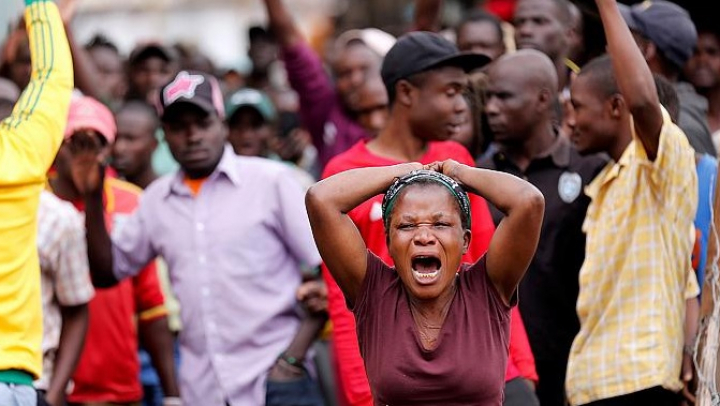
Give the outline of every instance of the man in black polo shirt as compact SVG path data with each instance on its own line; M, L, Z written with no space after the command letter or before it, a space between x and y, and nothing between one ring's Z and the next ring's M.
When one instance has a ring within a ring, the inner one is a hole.
M519 288L519 304L535 359L539 380L537 391L541 406L562 406L564 402L564 382L569 350L580 326L575 310L578 293L578 274L584 258L585 238L581 229L589 201L582 191L608 161L599 156L581 157L566 138L559 135L554 125L554 106L558 93L558 78L553 64L546 55L536 50L526 49L502 56L489 67L485 111L497 148L493 154L480 161L478 166L511 173L529 181L541 190L546 200L546 211L539 244L536 254ZM502 215L500 211L491 206L494 222L498 223Z

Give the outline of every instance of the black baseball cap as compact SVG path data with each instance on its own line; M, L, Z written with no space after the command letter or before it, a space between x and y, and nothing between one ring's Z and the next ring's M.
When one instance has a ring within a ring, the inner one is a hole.
M463 69L466 73L490 63L490 58L486 55L470 53L461 53L456 45L439 34L427 31L414 31L401 36L385 56L381 69L381 76L386 88L390 90L400 80L425 71L447 66L453 66Z
M697 31L694 23L687 10L672 2L664 0L647 0L630 6L618 4L619 9L629 28L645 37L655 44L662 54L670 61L678 67L683 67L692 55L697 44Z
M218 82L215 77L205 73L196 71L180 71L172 81L162 87L159 92L156 103L159 116L163 118L166 111L175 104L182 103L187 103L192 104L200 108L209 114L217 114L221 119L224 118L225 109L223 103L223 96Z

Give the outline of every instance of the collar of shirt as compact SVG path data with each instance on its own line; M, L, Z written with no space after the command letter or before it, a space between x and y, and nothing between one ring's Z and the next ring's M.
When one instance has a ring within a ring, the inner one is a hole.
M637 159L641 159L647 160L647 155L641 141L638 138L636 134L633 120L631 115L630 123L632 134L632 141L627 145L620 158L617 162L610 161L607 165L585 189L585 194L592 199L596 197L602 187L618 177L623 167L627 166L633 161ZM661 132L666 131L665 127L671 120L669 114L665 108L660 105L664 123Z
M237 167L234 163L235 154L229 144L224 145L223 154L220 161L212 174L208 177L207 181L212 182L223 176L227 178L230 182L236 186L241 185L241 177ZM187 185L183 181L185 175L181 168L172 175L173 179L167 185L167 189L164 194L167 198L170 194L193 196Z
M539 163L546 162L550 162L555 166L561 168L569 167L570 161L571 146L569 141L563 136L557 135L555 140L551 146L544 152L533 158L529 166L525 171L526 173ZM508 172L513 172L522 173L515 164L502 150L498 150L493 155L492 160L496 169Z

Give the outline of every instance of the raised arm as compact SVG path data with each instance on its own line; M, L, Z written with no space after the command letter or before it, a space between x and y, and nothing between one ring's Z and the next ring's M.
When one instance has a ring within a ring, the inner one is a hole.
M12 115L0 124L0 184L18 184L43 182L62 141L73 85L73 69L70 51L60 15L54 2L47 0L26 0L25 19L31 51L32 71L30 82L15 106Z
M486 263L488 274L505 301L509 304L515 291L534 255L538 244L544 213L544 198L541 192L530 183L512 175L498 171L475 168L450 160L439 163L437 169L463 185L468 191L480 195L499 209L505 216L498 225L490 243L486 256Z
M268 15L269 25L282 48L291 47L304 40L303 36L296 24L293 18L285 6L282 0L264 0Z
M653 77L651 72L626 23L621 14L616 0L596 0L607 40L607 48L612 60L615 77L620 91L633 117L636 134L642 143L649 159L654 161L658 151L660 134L663 122L662 114Z
M73 62L75 86L84 94L95 98L99 100L105 100L105 95L99 94L97 85L101 79L98 71L85 48L78 44L71 27L72 20L74 19L78 1L76 0L60 0L58 4L68 40L71 52Z
M383 192L391 185L395 178L400 177L416 169L421 169L423 165L416 163L406 163L392 166L354 169L339 173L329 177L312 186L306 194L306 205L314 238L324 263L350 303L354 303L355 299L359 293L365 276L367 261L366 245L359 231L348 215L351 210L367 200Z
M84 198L85 208L85 223L88 257L91 277L94 286L104 288L114 286L118 281L113 272L113 265L112 242L106 226L104 208L103 204L105 183L104 175L105 171L104 165L98 161L97 155L91 151L77 151L74 155L71 165L71 169L76 187Z
M414 14L414 25L411 30L422 31L427 31L438 32L441 28L441 11L443 3L443 0L416 0Z
M310 46L304 38L282 0L264 0L268 14L269 25L277 37L281 47L281 55L290 85L297 94L300 100L300 112L303 124L311 134L313 144L318 150L322 161L326 155L328 147L325 143L325 126L337 101L337 96L333 82L328 74L321 58ZM338 137L347 136L342 132Z

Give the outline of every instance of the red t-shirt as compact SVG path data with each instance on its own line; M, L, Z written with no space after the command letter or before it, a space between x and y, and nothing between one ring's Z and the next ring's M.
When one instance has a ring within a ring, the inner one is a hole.
M328 308L333 329L333 351L336 361L338 383L341 400L348 405L372 405L372 398L363 361L360 355L355 326L354 316L347 308L343 293L323 264L322 273L328 288ZM368 249L392 267L392 263L385 240L385 234L381 211L382 195L378 195L355 208L348 214L360 231ZM465 262L473 263L485 253L495 229L487 204L480 196L470 194L472 217L472 237L469 249L463 258ZM323 173L322 179L346 170L363 167L373 167L394 165L402 162L375 155L366 148L367 141L360 141L348 150L336 156L329 161ZM473 158L462 145L451 141L428 143L427 151L418 162L426 164L447 159L453 159L464 164L475 166Z
M96 294L89 304L89 325L84 347L76 370L72 378L74 384L72 393L68 397L69 402L115 402L120 403L140 401L144 393L139 379L140 367L138 356L138 342L137 321L146 322L167 314L155 264L152 262L135 277L122 281L112 288L96 289ZM105 218L109 231L114 227L121 227L124 219L136 209L141 190L133 185L109 176L105 182L104 198ZM84 210L83 202L73 202L80 211Z

